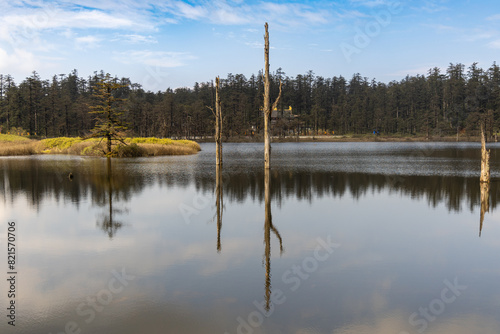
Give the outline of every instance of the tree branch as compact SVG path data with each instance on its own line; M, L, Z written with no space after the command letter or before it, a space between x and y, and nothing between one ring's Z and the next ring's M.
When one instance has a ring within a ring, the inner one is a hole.
M281 97L282 91L282 82L280 78L279 93L279 94L272 106L271 110L271 114L273 110L276 109L278 104Z

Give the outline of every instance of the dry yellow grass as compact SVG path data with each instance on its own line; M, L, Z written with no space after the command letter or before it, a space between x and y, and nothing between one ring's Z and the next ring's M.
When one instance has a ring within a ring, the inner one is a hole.
M35 146L36 142L26 141L21 142L0 142L0 156L10 156L29 155L36 154Z
M193 154L199 151L198 147L191 145L175 145L153 144L138 144L138 146L145 150L145 156L151 156L174 155L186 155Z
M29 155L37 153L35 147L36 141L33 141L25 137L15 135L7 134L0 134L0 156L25 155Z

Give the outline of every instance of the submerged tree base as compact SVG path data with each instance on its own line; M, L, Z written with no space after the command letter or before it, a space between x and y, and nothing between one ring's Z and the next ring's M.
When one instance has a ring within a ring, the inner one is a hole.
M137 157L159 156L166 155L185 155L194 154L200 151L201 149L198 143L188 140L177 140L156 138L152 137L148 138L124 138L125 144L114 145L111 154L106 154L105 142L101 139L95 138L85 140L81 138L62 137L39 140L31 140L21 136L5 135L0 134L0 156L28 155L37 154L65 154L89 156Z

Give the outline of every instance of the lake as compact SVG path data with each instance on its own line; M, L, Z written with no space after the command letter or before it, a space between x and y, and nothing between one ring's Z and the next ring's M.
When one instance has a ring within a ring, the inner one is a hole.
M198 155L132 159L113 159L50 155L0 158L0 259L3 277L0 284L2 299L0 333L282 333L389 334L500 333L500 215L497 208L500 201L500 144L490 143L492 180L489 189L480 186L480 143L398 143L277 143L272 146L271 171L264 172L263 144L224 144L224 167L215 169L215 144L201 144L202 150ZM15 268L9 270L7 248L8 230L15 235ZM11 300L15 303L15 329L9 322ZM7 298L10 290L15 289L15 296Z

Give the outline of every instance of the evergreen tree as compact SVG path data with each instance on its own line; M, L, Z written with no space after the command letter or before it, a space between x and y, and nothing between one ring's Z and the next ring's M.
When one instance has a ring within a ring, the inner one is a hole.
M96 85L97 85L94 92L94 97L96 101L94 106L91 106L92 111L89 113L97 115L95 119L96 122L91 134L90 137L96 137L106 139L106 150L104 153L109 157L112 153L112 148L113 142L119 141L124 142L121 138L120 132L126 129L125 125L122 121L120 116L123 114L124 99L115 97L114 95L117 91L117 90L125 87L124 85L120 84L107 73Z

